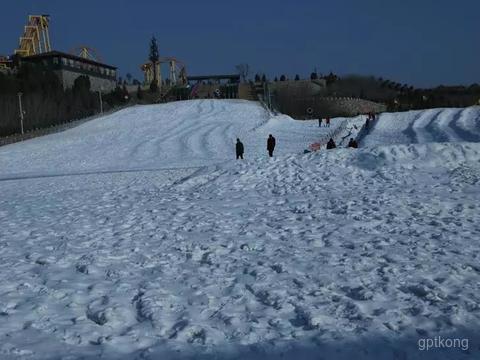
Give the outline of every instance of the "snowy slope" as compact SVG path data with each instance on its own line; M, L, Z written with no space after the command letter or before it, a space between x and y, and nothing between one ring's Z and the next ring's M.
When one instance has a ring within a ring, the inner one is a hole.
M276 154L300 153L320 136L338 126L339 121L333 121L330 129L318 128L316 121L296 121L286 116L269 117L268 113L256 102L237 100L196 100L158 105L133 107L63 132L0 148L0 177L33 175L64 174L84 172L92 172L201 166L215 164L234 159L236 137L240 138L244 144L246 158L266 155L266 139L271 132L276 137L278 145Z
M480 143L472 142L477 131L478 108L460 110L455 139L447 126L458 110L443 110L385 115L365 140L378 142L358 150L340 149L303 155L299 153L326 129L317 129L316 123L296 122L286 117L270 118L254 103L234 101L196 101L130 109L62 133L0 148L0 326L0 359L297 359L477 359L480 355L480 191ZM438 336L469 339L469 349L418 350L418 340ZM447 112L423 128L422 137L410 138L403 133L418 115L428 119ZM233 142L238 135L244 140L248 156L245 161L231 161ZM263 144L271 131L279 140L278 157L267 159ZM388 116L399 119L396 125L384 123ZM447 135L438 143L438 126ZM18 179L4 180L16 174Z
M480 107L469 107L471 108L459 109L452 108L446 109L436 109L417 111L411 111L403 113L386 113L381 115L368 136L363 140L362 145L402 144L438 142L456 142L461 141L480 142Z

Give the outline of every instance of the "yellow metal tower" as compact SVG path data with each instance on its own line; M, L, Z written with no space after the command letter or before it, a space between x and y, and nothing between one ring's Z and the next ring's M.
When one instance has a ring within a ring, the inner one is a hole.
M22 37L20 37L19 46L15 51L15 54L22 56L30 56L51 51L51 48L49 32L49 15L30 15Z
M70 51L71 54L87 59L92 60L98 62L102 62L102 58L101 58L96 50L90 47L83 45L80 46L75 48Z
M183 63L177 59L173 57L160 57L158 62L156 62L157 82L158 87L161 88L162 84L161 68L161 64L168 64L169 68L169 80L171 85L183 85L187 83L186 74L186 69ZM144 75L144 81L145 85L150 85L153 81L154 74L153 67L151 62L147 62L141 66L141 70L143 71Z

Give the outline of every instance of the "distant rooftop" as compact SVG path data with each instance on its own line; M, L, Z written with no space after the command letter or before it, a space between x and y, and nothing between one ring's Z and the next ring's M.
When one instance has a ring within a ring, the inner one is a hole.
M55 57L60 57L70 59L77 61L81 61L81 62L99 66L116 70L118 68L117 67L98 62L97 61L85 58L71 54L58 51L52 51L44 53L43 53L30 56L21 58L24 59L37 59Z

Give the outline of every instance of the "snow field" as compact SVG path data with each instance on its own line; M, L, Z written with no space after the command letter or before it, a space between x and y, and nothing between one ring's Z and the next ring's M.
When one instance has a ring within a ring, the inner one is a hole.
M361 359L467 359L479 356L480 282L479 251L480 225L480 144L466 141L430 142L440 136L423 134L424 143L412 145L401 130L389 130L390 139L400 138L394 146L379 142L387 136L379 131L388 125L382 116L370 135L380 143L356 150L342 149L299 155L318 134L317 122L299 123L285 117L269 119L259 106L249 103L211 100L131 109L62 133L0 149L1 179L17 176L24 179L0 180L0 359L98 358L113 359L244 359L310 358ZM441 335L470 338L469 350L418 351L417 339ZM473 140L478 109L463 109L456 124L466 132L454 131L458 139ZM278 157L266 159L264 142L271 131L279 139ZM247 161L231 161L236 134L245 140ZM457 111L442 110L438 122L450 124ZM406 118L425 117L438 115L436 110ZM160 122L162 136L151 133ZM206 129L189 123L205 120ZM177 145L176 152L164 151ZM179 130L170 122L176 118ZM446 130L446 139L454 139Z

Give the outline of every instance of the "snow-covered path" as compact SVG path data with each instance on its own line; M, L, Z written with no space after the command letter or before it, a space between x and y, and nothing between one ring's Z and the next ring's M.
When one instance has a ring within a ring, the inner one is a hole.
M296 122L286 117L269 119L256 104L225 101L206 108L210 102L189 102L133 109L67 132L0 149L1 178L18 175L24 179L0 181L0 359L199 359L318 359L473 359L479 356L480 286L480 144L467 141L475 137L478 108L465 109L456 124L466 132L456 131L457 141L438 143L423 133L426 143L410 144L401 128L395 146L384 143L357 150L343 149L298 155L320 132L315 123ZM418 340L439 335L469 339L469 349L418 350ZM239 135L252 153L245 161L229 161L234 140ZM264 140L271 131L279 140L279 156L271 160L265 157ZM437 117L436 121L449 123L435 110L410 117ZM146 123L159 124L158 135L136 127ZM157 114L172 114L181 119L177 129L167 120ZM189 124L187 118L194 119L206 119L204 128ZM156 151L176 146L176 152ZM388 135L395 140L394 129Z

